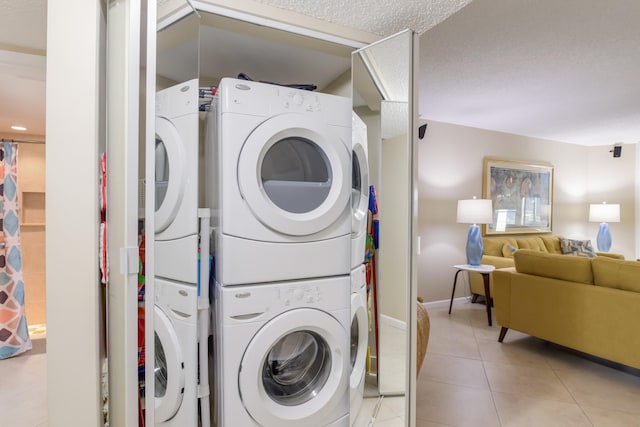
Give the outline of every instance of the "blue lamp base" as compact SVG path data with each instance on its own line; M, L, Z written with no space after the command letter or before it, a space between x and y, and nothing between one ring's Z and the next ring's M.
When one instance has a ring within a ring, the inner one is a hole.
M608 223L600 223L596 241L598 250L602 252L607 252L610 250L612 243L612 238Z
M469 265L476 266L480 266L483 253L483 243L482 238L480 234L480 228L475 224L470 226L466 245L466 249L467 261Z

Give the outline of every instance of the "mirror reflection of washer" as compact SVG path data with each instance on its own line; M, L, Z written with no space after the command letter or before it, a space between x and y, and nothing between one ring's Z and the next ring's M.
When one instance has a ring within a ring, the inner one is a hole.
M350 374L348 333L350 320L349 293L349 276L245 286L216 286L217 336L217 372L219 376L215 384L219 398L218 425L250 427L256 426L273 427L318 427L322 426L347 427L349 423L348 383Z
M369 176L368 153L367 130L366 125L358 115L352 112L352 192L351 196L352 216L351 268L354 269L364 262L366 242L369 196L369 188L370 180Z
M219 83L216 113L209 116L216 121L213 134L215 147L208 154L209 162L215 169L208 179L210 186L208 193L209 207L220 213L216 279L224 286L349 274L351 219L350 199L351 173L351 101L347 98L243 80L225 78Z
M198 228L198 119L198 80L194 79L159 91L156 95L156 138L155 161L155 276L197 284Z
M366 277L365 265L361 264L358 268L354 269L351 274L351 312L350 335L350 365L351 369L350 378L350 425L354 425L363 402L369 329L368 328Z
M154 311L155 333L155 364L154 368L155 384L155 420L157 426L173 427L196 426L198 421L197 392L197 373L198 369L197 348L197 287L177 283L155 278L155 300Z

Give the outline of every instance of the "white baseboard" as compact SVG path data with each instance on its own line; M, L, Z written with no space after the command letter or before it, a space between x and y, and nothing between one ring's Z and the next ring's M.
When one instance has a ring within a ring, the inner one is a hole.
M448 307L450 303L451 299L448 299L444 300L426 302L423 302L422 305L427 308L432 307L430 308L443 307ZM457 304L470 301L472 297L466 296L462 297L459 297L454 299L454 304Z
M381 314L380 317L380 321L381 323L401 330L405 330L406 332L406 322L397 319L387 315Z

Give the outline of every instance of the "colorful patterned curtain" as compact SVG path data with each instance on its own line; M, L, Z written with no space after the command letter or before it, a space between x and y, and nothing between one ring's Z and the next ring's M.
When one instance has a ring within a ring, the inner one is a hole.
M29 337L24 303L25 293L22 270L22 259L18 207L17 154L17 145L5 142L0 147L0 359L11 357L31 349L32 345Z

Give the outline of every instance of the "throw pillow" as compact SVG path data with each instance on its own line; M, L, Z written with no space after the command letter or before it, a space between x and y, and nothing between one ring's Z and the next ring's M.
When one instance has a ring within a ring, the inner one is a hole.
M512 245L508 243L504 244L504 245L502 249L502 253L503 257L509 258L513 258L513 255L517 249L517 248Z
M561 238L560 241L561 250L563 254L569 254L578 256L589 257L595 257L596 255L591 244L590 240L578 240Z

